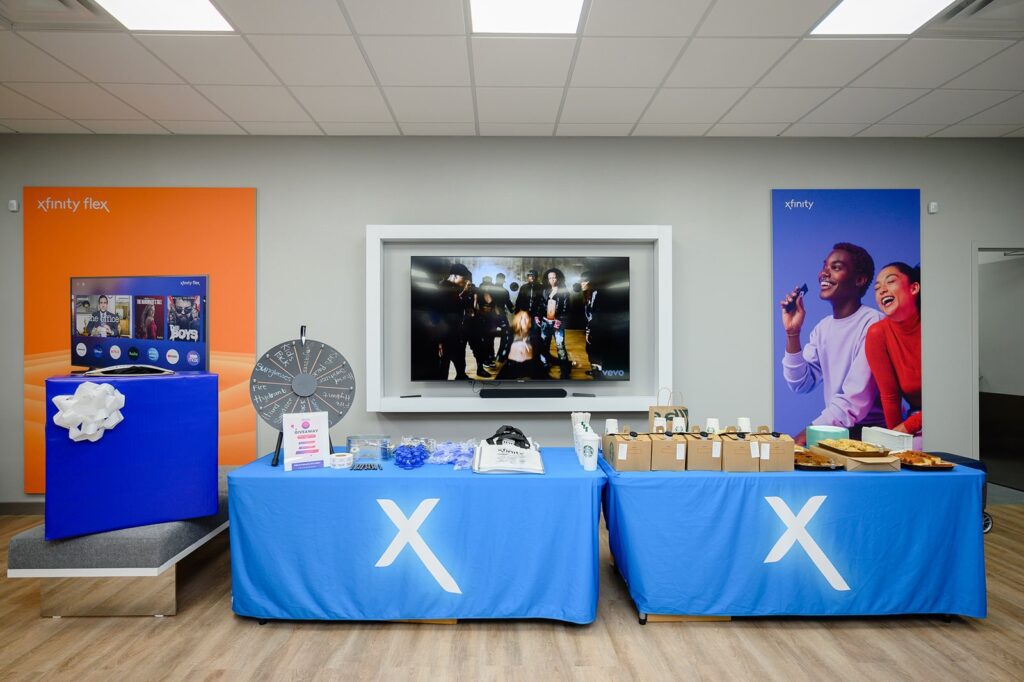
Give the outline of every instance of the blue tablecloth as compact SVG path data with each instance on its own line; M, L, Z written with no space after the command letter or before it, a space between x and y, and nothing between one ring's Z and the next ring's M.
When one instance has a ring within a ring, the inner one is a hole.
M898 473L808 472L752 474L692 471L617 473L601 461L609 479L603 501L612 554L640 613L730 616L944 614L986 617L986 595L981 513L984 473L961 466L946 472L902 471Z
M228 474L233 608L238 615L263 618L349 620L519 618L546 618L585 624L595 619L597 609L600 495L606 479L602 471L583 472L571 448L543 449L545 475L482 475L444 465L428 465L406 472L385 461L381 472L323 469L286 472L270 465L269 455Z

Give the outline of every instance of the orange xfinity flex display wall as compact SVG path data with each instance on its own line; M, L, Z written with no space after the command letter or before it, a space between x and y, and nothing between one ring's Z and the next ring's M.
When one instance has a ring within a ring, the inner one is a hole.
M210 371L219 374L219 463L238 464L253 460L256 448L256 421L248 396L248 378L255 361L255 188L138 188L28 187L24 188L24 492L45 493L45 378L70 372L70 278L94 276L209 275L209 307Z

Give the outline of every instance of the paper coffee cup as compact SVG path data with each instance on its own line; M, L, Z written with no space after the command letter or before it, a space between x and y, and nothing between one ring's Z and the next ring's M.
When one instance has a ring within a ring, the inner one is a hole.
M613 434L619 432L618 419L605 419L605 426L604 430L605 434Z
M717 433L720 429L720 424L718 418L706 418L705 431L708 433Z
M751 432L751 423L750 418L746 417L738 417L737 420L737 430L740 432Z

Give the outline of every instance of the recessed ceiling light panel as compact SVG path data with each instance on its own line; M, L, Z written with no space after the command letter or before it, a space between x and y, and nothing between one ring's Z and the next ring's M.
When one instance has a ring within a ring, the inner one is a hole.
M226 20L208 0L95 0L99 5L128 29L134 31L163 31L230 32L234 30Z
M911 34L948 6L952 4L950 0L844 0L812 31L812 35L907 35Z
M470 0L472 31L476 33L484 33L567 34L577 33L584 0Z

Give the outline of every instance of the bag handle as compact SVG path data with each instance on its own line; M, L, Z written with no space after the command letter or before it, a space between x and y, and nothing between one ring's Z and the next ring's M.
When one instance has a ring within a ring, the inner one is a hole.
M673 395L679 395L679 404L683 405L683 395L682 391L674 391L671 387L664 386L660 387L656 396L656 401L655 405L673 405ZM660 397L663 391L667 391L668 397L667 401L663 403Z

